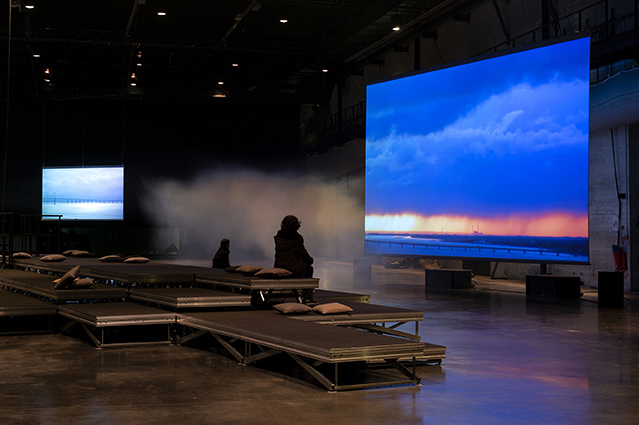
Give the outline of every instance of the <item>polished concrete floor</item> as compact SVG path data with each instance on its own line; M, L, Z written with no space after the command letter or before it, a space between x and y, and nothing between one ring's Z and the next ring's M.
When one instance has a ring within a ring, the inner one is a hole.
M331 393L311 383L263 369L238 365L236 361L205 347L160 346L96 349L84 341L57 334L0 337L0 424L423 424L639 424L639 298L627 293L629 306L622 309L599 309L590 289L582 300L527 302L522 283L478 278L476 289L443 292L424 289L424 271L412 270L387 270L374 265L372 286L353 287L353 265L319 260L315 271L322 289L369 293L373 303L423 310L425 318L418 328L424 341L447 346L447 356L440 366L419 366L420 386L404 386Z

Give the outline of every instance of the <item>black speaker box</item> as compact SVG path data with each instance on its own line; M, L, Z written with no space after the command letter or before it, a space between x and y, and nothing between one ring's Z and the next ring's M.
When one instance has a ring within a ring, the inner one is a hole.
M472 287L472 273L470 270L460 269L425 269L425 284L426 288L443 289L468 289Z
M537 298L560 299L577 299L581 297L581 293L580 289L581 281L579 277L573 276L545 275L526 275L526 293L527 297Z
M610 272L598 271L598 304L600 307L615 308L624 308L624 272Z

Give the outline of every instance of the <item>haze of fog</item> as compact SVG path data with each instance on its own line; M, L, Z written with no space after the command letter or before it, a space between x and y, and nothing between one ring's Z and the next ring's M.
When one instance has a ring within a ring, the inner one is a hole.
M161 229L180 228L181 242L173 241L181 251L191 258L211 258L215 253L222 238L231 239L231 264L237 265L255 262L264 267L271 267L274 256L274 237L284 216L295 215L302 223L300 231L311 256L350 261L363 253L364 227L364 207L337 186L314 181L302 181L293 175L282 174L278 175L244 169L222 169L204 173L189 182L170 180L147 182L146 195L143 204L146 211L153 220L160 235Z

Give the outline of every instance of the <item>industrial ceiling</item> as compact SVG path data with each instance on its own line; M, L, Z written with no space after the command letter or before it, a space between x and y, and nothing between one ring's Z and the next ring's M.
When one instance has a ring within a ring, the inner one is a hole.
M349 73L356 73L386 52L431 31L444 20L458 16L482 0L92 0L9 0L0 7L0 81L9 82L7 95L14 99L61 99L83 97L132 97L170 100L222 97L249 101L286 99L298 103L318 103L327 99L334 84ZM600 54L593 43L593 61L605 58L596 65L619 59L615 45L599 43ZM637 35L625 43L633 50L637 44ZM392 31L395 25L401 25L401 31ZM550 6L550 0L538 0Z
M326 95L330 79L345 71L345 62L356 67L371 57L366 48L392 34L394 25L411 22L423 16L454 12L455 7L468 2L444 0L255 0L190 0L180 1L158 0L14 0L0 9L0 67L0 77L6 78L9 69L11 94L15 98L59 98L79 96L134 96L171 99L222 96L237 98L302 96L313 102Z

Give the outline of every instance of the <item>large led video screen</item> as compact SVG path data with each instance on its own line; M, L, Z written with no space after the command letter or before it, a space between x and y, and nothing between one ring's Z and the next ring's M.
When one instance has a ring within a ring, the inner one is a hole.
M365 254L547 263L588 263L588 172L590 37L581 37L444 68L373 83L367 86Z
M62 220L122 220L124 213L124 167L54 167L42 169L42 214L44 219L50 219L60 215Z

